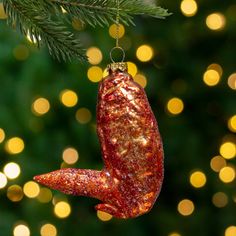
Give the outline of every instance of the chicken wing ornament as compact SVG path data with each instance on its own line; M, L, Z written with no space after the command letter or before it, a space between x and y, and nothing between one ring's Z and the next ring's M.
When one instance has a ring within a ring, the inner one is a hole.
M68 168L37 176L34 179L38 182L49 187L60 191L66 194L70 194L95 198L99 199L102 202L96 206L96 209L110 214L117 218L133 218L149 212L160 192L163 180L163 152L162 143L155 118L150 106L143 88L136 83L128 73L126 63L113 63L108 66L109 75L102 80L99 87L97 110L97 131L100 142L104 164L104 168L100 171L85 169L80 169Z

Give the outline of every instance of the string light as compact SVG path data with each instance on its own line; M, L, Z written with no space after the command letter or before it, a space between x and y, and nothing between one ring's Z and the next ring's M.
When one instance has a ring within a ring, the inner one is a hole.
M92 82L96 83L102 80L103 76L103 72L102 68L101 68L97 66L93 66L89 68L87 74L88 79Z
M57 217L60 218L65 218L69 216L71 212L71 208L69 204L66 202L61 201L61 202L56 203L54 208L54 212Z
M153 48L151 46L147 45L142 45L137 49L136 54L137 58L142 62L146 62L150 61L153 57Z
M184 109L184 104L182 100L179 98L175 97L171 99L170 99L167 104L167 109L169 113L173 115L177 115L181 113L182 113L182 112Z
M66 163L70 165L74 164L78 161L79 157L79 155L76 149L69 147L71 148L66 148L63 152L63 156L62 154L63 159Z
M173 232L168 235L169 236L180 236L182 235L176 232Z
M91 47L87 50L86 54L88 58L89 63L93 65L95 65L100 64L103 58L103 57L102 53L100 49L96 47Z
M127 61L128 70L129 74L133 76L131 77L135 77L136 73L137 75L138 70L136 64L134 64L134 63L129 61L128 63Z
M233 167L227 166L223 168L222 168L219 173L219 177L222 182L227 183L231 183L235 178L235 171Z
M40 187L39 186L36 182L32 181L28 181L30 182L25 183L23 189L25 195L29 198L35 198L39 195L40 191Z
M236 73L234 73L230 75L228 79L228 85L231 89L236 90Z
M13 179L17 178L20 174L21 173L20 166L17 164L13 162L11 162L7 164L4 167L4 174L8 177L6 178Z
M97 217L102 221L109 221L113 218L112 215L108 214L108 213L101 211L98 210L97 213Z
M5 133L3 129L1 127L0 130L0 143L2 143L5 139Z
M13 53L14 56L17 60L22 61L26 60L29 56L29 50L26 46L21 44L14 48Z
M236 226L229 226L225 231L225 236L235 236L236 234Z
M118 31L118 36L117 34L117 24L112 24L109 28L109 34L112 38L116 39L118 37L119 39L122 38L125 34L125 27L121 24L119 24Z
M194 205L192 201L188 199L183 199L185 200L180 201L178 205L178 211L181 215L186 216L187 216L191 215L194 211Z
M223 75L223 70L222 66L216 63L214 63L210 64L207 68L207 70L213 70L217 71L220 77Z
M203 78L203 80L206 85L211 86L216 86L220 81L220 77L221 79L219 72L214 69L209 69L204 73Z
M33 103L31 109L33 113L37 116L41 116L47 113L50 109L50 104L48 100L46 98L40 97L41 98L37 98Z
M236 115L235 115L231 117L228 122L228 128L231 130L229 131L236 132Z
M0 173L0 189L3 189L7 184L7 179L5 175L1 172Z
M233 159L236 155L236 145L234 143L230 142L227 142L223 143L220 147L220 152L221 156L222 156L226 159Z
M147 79L144 75L140 74L136 74L134 78L134 81L140 85L141 87L145 88L147 85Z
M228 198L226 194L222 192L218 192L214 194L212 198L212 201L215 206L219 208L221 208L225 207L228 203Z
M206 183L206 176L203 172L199 171L196 171L190 175L190 182L192 186L196 188L200 188L204 186Z
M50 189L46 188L40 188L40 191L37 197L37 200L42 203L47 203L51 201L52 199L52 193Z
M217 13L213 13L207 16L206 20L206 24L209 29L214 30L221 30L225 27L226 21L225 17L222 13L216 12Z
M7 190L7 195L8 199L12 201L13 202L17 202L21 201L23 197L23 193L22 188L18 185L14 185L10 186Z
M24 224L20 224L16 226L15 226L13 231L13 235L16 236L30 236L30 232L29 227Z
M183 0L181 3L180 8L183 14L184 15L188 17L194 16L197 12L198 8L198 6L196 2L197 1L191 0Z
M67 107L72 107L76 106L76 105L78 102L78 98L77 94L73 91L68 89L61 91L59 98L60 96L60 100L63 105Z
M76 119L79 123L84 124L86 124L90 122L92 118L92 115L90 111L86 108L80 108L76 113Z
M45 224L40 228L40 232L41 236L56 236L57 234L57 230L55 226L51 224L47 223L48 224Z
M17 154L21 153L24 149L24 142L21 138L17 137L14 137L10 139L6 142L5 146L5 150L10 154Z
M220 156L216 156L212 158L210 164L212 170L216 172L219 172L222 168L226 166L227 163L226 162L224 158Z

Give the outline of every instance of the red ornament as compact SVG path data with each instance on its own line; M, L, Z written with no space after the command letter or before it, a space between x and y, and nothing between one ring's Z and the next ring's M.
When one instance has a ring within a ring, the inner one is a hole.
M163 152L162 143L155 118L149 104L143 88L137 84L127 72L127 67L125 63L114 63L109 66L109 74L101 83L99 89L97 111L97 130L101 146L104 164L104 168L100 171L68 168L59 170L46 174L34 177L36 181L54 189L62 191L63 193L96 198L103 202L97 205L96 209L110 214L118 218L133 218L148 212L152 207L160 191L163 180Z

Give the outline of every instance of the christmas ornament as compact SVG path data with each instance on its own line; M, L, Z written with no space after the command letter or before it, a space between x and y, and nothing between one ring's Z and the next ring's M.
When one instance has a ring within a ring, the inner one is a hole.
M49 187L63 192L63 193L96 198L103 202L96 206L96 209L110 214L118 218L133 218L148 212L152 207L160 191L163 179L163 152L162 143L155 118L148 102L144 89L134 81L127 71L127 64L123 62L125 55L123 49L119 47L117 36L117 42L116 47L111 50L111 60L114 62L108 66L109 75L102 80L99 87L97 110L97 131L101 146L104 164L104 168L100 171L68 168L59 170L46 174L34 177L36 181ZM120 49L123 53L123 60L119 63L115 63L112 56L113 50ZM118 23L119 17L116 18Z

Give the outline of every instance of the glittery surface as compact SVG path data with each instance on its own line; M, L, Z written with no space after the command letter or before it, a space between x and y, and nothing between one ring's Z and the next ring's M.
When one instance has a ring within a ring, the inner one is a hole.
M163 179L163 153L162 144L156 121L151 109L144 91L132 78L127 72L115 71L110 70L109 76L103 79L99 87L98 103L97 108L97 130L101 146L104 163L104 167L102 171L75 169L63 169L35 177L35 180L47 186L61 191L67 194L71 194L96 198L103 202L97 205L96 209L106 212L118 218L130 218L138 216L148 212L152 207L160 191Z

